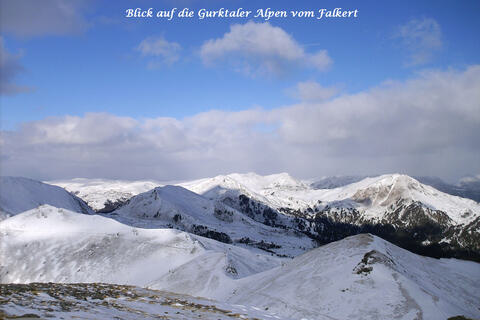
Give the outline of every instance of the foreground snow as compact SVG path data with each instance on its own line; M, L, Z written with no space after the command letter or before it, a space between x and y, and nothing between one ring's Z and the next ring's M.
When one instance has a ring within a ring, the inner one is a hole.
M464 315L473 318L479 318L478 302L480 298L480 264L453 259L435 259L418 256L391 244L377 237L365 234L347 238L313 250L286 263L280 267L240 280L235 292L226 300L233 303L252 304L278 312L289 318L332 319L445 319L451 316Z
M135 285L213 299L232 305L254 306L260 310L292 319L445 319L451 316L461 315L478 319L480 294L480 264L472 262L449 259L435 259L418 256L371 235L353 236L310 251L293 259L280 259L171 229L142 229L130 227L101 216L85 215L49 206L43 206L0 222L0 283L58 282L98 282ZM133 306L148 314L152 310L145 303ZM93 312L104 312L93 302ZM18 307L19 302L12 304Z
M218 264L212 274L220 280L225 280L242 277L269 269L279 264L281 260L271 256L252 252L246 249L221 243L210 239L200 237L173 229L140 229L121 224L111 219L96 215L85 215L45 205L0 222L0 283L52 282L96 282L130 284L144 286L157 280L177 267L206 258L215 258Z
M283 319L279 315L251 306L236 305L182 295L130 286L102 284L69 284L33 283L24 285L14 284L4 285L0 284L0 318L50 318L68 319L72 318L87 319L188 319L195 318L216 320L231 319Z

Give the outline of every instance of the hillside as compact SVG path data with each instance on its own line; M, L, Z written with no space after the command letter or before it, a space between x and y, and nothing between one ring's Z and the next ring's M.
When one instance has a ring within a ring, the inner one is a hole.
M215 200L211 200L179 186L159 187L131 198L127 203L107 216L129 225L144 228L172 228L179 229L227 243L258 248L268 252L290 256L294 256L314 247L315 243L304 234L283 228L277 228L260 223L223 203Z
M232 303L253 304L263 309L279 312L289 318L328 319L443 319L457 315L463 315L474 319L479 317L478 301L480 294L480 267L478 263L447 259L435 259L418 256L374 236L362 234L323 246L291 260L276 268L238 281L238 285L227 301Z
M395 174L366 178L356 182L331 189L317 189L310 184L295 179L286 174L271 175L262 177L253 173L247 174L234 174L187 182L181 185L210 199L222 202L234 208L255 220L268 225L293 229L304 233L322 243L326 243L344 238L346 236L366 232L370 232L388 239L399 245L419 253L434 256L452 256L480 260L480 204L472 200L444 193L405 175Z
M72 283L50 285L32 284L25 286L0 285L0 306L4 304L5 295L14 301L1 309L10 314L42 313L42 304L49 304L56 315L65 315L74 304L77 315L91 315L115 314L129 318L133 309L147 317L153 312L192 312L196 315L213 316L218 308L233 313L263 318L312 319L414 319L445 319L459 314L473 319L479 316L478 303L480 296L480 267L478 263L453 259L434 259L417 255L402 249L380 238L366 234L350 237L309 251L292 259L282 259L172 229L148 229L134 228L98 215L85 215L45 205L0 222L0 283L21 283L41 282ZM174 293L161 293L122 285L135 285ZM197 296L215 300L208 304L210 309L202 308L206 300L188 297ZM35 296L32 291L45 293ZM73 283L97 283L87 285ZM103 298L106 303L98 304Z
M98 212L111 212L132 197L136 195L147 191L161 185L159 182L147 180L136 181L116 180L75 178L77 179L48 181L46 183L59 186L74 194L82 199L93 209Z
M79 198L71 194L62 188L44 183L38 181L20 177L0 177L0 220L37 207L46 204L56 207L61 208L77 212L90 214L94 212Z
M111 219L95 215L85 215L46 205L30 210L0 222L0 283L58 282L56 283L89 282L128 284L145 286L175 268L204 256L218 256L217 263L216 276L226 279L242 277L268 269L279 264L278 258L265 255L172 229L141 229L128 226Z

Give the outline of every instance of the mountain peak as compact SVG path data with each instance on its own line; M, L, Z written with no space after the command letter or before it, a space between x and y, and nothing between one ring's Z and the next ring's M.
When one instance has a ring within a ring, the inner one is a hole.
M59 234L71 234L75 232L86 232L90 233L101 226L102 232L108 232L109 229L121 228L124 226L113 220L97 215L86 215L62 208L58 208L47 204L43 204L36 208L27 211L0 222L0 229L20 231L27 232L34 236L40 236L52 233L52 229Z
M401 199L417 201L419 194L425 195L428 191L432 192L433 188L429 190L415 179L407 175L401 174L388 174L390 175L385 175L372 179L367 180L374 180L364 188L359 188L351 198L358 202L367 203L373 205L388 206Z
M38 181L21 177L0 177L0 220L37 207L44 204L48 204L58 208L62 208L81 213L90 214L94 212L79 198L71 194L61 187L51 185Z
M393 182L398 183L402 183L406 184L411 183L419 183L419 181L408 175L404 174L396 173L392 173L394 174L387 174L379 176L380 179L383 180L387 181L391 180Z
M267 175L262 176L255 173L238 174L238 173L231 174L227 175L239 183L244 185L253 190L258 191L264 189L279 188L300 188L304 189L309 188L302 182L292 177L290 174L284 172L282 173Z

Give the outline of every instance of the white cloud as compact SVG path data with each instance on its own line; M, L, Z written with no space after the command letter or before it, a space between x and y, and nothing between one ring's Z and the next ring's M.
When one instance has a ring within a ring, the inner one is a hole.
M22 65L19 60L20 56L19 54L15 55L12 54L7 51L4 45L4 39L0 35L0 95L11 95L19 93L26 92L30 91L31 89L27 87L17 85L14 81L17 76L24 71L24 67Z
M126 138L130 130L134 129L137 124L136 120L126 117L119 117L103 113L87 113L84 117L72 116L67 116L59 118L53 117L41 121L25 124L22 130L28 133L31 138L27 141L33 145L49 144L68 145L100 145ZM98 125L103 123L108 123L108 125Z
M309 102L321 102L329 99L336 95L340 90L336 87L325 87L317 82L313 81L306 81L304 82L299 82L295 87L288 90L291 96L298 99Z
M333 62L329 56L326 50L320 50L320 51L314 54L310 55L307 56L308 61L312 66L318 70L323 71L327 70L331 65Z
M326 50L321 50L313 54L306 53L302 47L294 38L279 27L275 27L268 23L256 23L251 21L243 25L239 24L232 25L229 32L225 33L221 38L208 40L201 47L200 53L204 63L208 65L212 65L223 59L227 60L237 70L249 74L282 74L288 69L296 66L311 67L320 71L325 71L333 63Z
M27 36L60 35L76 33L80 33L86 30L88 25L83 15L87 2L78 0L45 0L41 1L33 0L17 0L13 1L5 0L0 0L0 24L2 32L12 34L18 36Z
M409 54L407 65L418 65L428 63L432 58L434 53L442 48L442 34L440 26L437 21L431 18L425 18L421 19L413 19L404 25L400 26L395 37L400 39L405 47Z
M169 42L161 36L156 37L150 37L145 39L140 43L136 49L140 52L142 56L147 57L151 57L161 59L159 60L153 60L149 63L156 63L171 64L178 61L181 47L178 43L174 42Z
M480 139L480 66L472 66L464 70L431 71L420 73L414 78L403 82L392 82L352 95L345 94L321 102L309 101L290 106L268 110L259 108L235 112L213 110L180 120L172 118L135 119L107 114L88 114L82 117L65 116L25 123L18 131L2 132L2 174L19 175L50 179L80 176L122 178L187 179L224 173L253 171L264 173L286 171L301 177L334 174L355 174L393 172L404 172L414 175L435 175L445 178L457 178L472 172L480 172Z

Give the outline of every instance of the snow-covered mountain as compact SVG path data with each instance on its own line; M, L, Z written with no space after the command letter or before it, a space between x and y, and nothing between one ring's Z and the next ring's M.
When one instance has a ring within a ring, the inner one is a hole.
M303 318L312 319L445 319L452 316L462 315L470 318L477 318L479 314L478 301L480 294L480 267L479 263L448 259L434 259L415 255L375 236L362 234L323 246L286 262L279 267L240 280L227 301L234 303L254 304L260 308L280 312L288 318L297 319Z
M361 212L364 220L382 220L392 207L400 201L406 204L418 202L433 210L439 210L447 213L450 224L467 224L480 215L480 205L474 201L450 195L439 191L430 186L424 185L409 176L397 174L385 175L369 178L334 189L317 189L310 186L285 174L272 175L263 177L249 172L249 174L234 174L189 182L180 184L186 188L211 199L223 200L228 197L234 197L243 194L272 208L285 211L303 211L328 207L349 208L355 209Z
M375 236L363 234L347 238L310 251L293 259L279 258L172 229L147 229L135 228L98 215L84 215L46 205L0 222L0 283L56 282L71 283L100 282L136 285L161 290L213 299L211 305L236 306L242 310L259 311L258 316L266 319L280 315L289 319L415 319L443 319L459 315L474 318L478 316L478 301L480 297L480 267L478 263L453 259L435 259L419 256L397 247ZM50 285L61 291L48 300L62 299L71 301L72 297L93 295L97 298L82 300L92 304L93 312L104 312L111 307L108 302L125 295L131 309L137 307L142 314L148 314L150 308L135 299L136 288L119 288L97 285L96 295L83 287ZM142 301L163 302L163 295L150 292ZM102 310L92 302L100 297L106 301ZM22 286L13 296L29 292Z
M261 176L254 173L249 173L245 174L238 174L222 175L212 178L196 180L179 184L187 189L213 200L218 200L239 208L242 201L241 195L275 210L283 208L297 209L306 208L314 201L314 196L311 194L316 192L306 184L299 180L295 179L286 173L277 174L265 176Z
M455 184L448 183L437 177L427 176L411 176L416 180L425 185L428 185L438 190L448 194L465 198L480 202L480 175L475 176L464 177ZM332 189L345 186L362 180L369 177L374 177L378 175L372 175L370 176L329 176L306 180L305 182L315 189Z
M20 177L0 177L0 220L37 207L44 204L48 204L55 207L62 208L77 212L90 214L94 212L81 199L69 193L62 188L43 183L38 181Z
M186 264L195 263L199 260L215 260L216 264L212 274L217 279L233 279L264 271L280 264L280 258L230 245L173 229L141 229L122 224L114 220L97 215L84 215L64 209L43 205L38 208L30 210L4 220L0 224L0 283L61 282L95 282L125 284L145 286L157 280L174 269Z
M363 212L366 219L377 220L385 219L391 208L397 207L401 203L405 205L416 203L420 203L424 207L432 210L444 212L449 223L457 225L460 224L468 224L480 215L480 205L472 200L450 195L439 191L429 186L425 185L410 177L405 175L394 174L371 178L367 178L359 182L348 185L344 187L331 190L322 195L322 200L332 203L353 200L355 208Z
M111 212L132 197L136 195L150 190L158 186L162 185L160 182L152 180L143 180L135 181L119 180L97 179L76 178L69 180L61 180L47 181L46 183L59 186L74 194L82 199L93 209L98 212Z
M210 199L220 201L236 209L255 220L269 225L282 226L303 232L324 243L340 239L348 235L364 232L372 232L387 237L398 244L424 253L423 247L441 244L441 248L434 249L445 253L459 248L478 252L480 248L480 204L472 200L447 194L405 175L393 174L367 178L357 182L331 189L317 189L310 184L295 179L286 174L271 175L263 177L250 172L249 174L233 174L188 182L181 185ZM411 239L406 238L401 234L411 234ZM443 254L436 252L435 256Z
M394 174L363 178L359 176L328 177L312 183L298 180L285 173L266 176L261 176L254 173L246 174L232 174L180 183L179 185L213 200L221 200L238 198L242 194L271 208L285 211L305 211L311 209L320 208L319 201L332 207L349 208L361 211L363 220L379 221L385 218L387 204L394 205L399 199L404 204L420 203L429 209L443 211L449 216L451 224L468 224L478 216L480 205L474 202L442 192L430 186L433 180L424 178L430 184L422 184L417 180L405 175ZM111 212L132 197L140 193L148 191L163 184L157 181L132 181L93 179L72 179L74 180L52 181L48 183L63 187L86 201L94 210L102 212ZM389 195L389 199L380 200L385 195ZM372 198L376 201L369 202Z
M152 181L126 182L122 181L77 179L62 184L94 205L98 212L133 226L146 227L166 227L175 228L242 246L247 245L283 255L293 256L312 248L311 238L318 243L326 243L363 232L371 232L415 252L435 256L453 256L478 260L480 256L480 204L471 200L447 194L406 175L394 174L366 178L337 188L321 189L307 181L300 181L285 173L266 176L250 173L227 175L181 183L176 187L169 186L147 191L142 195L130 196L160 183ZM48 201L42 200L22 209L29 209ZM24 191L16 194L29 194ZM187 192L181 186L193 192Z
M254 220L222 202L212 200L179 186L163 186L138 195L132 198L124 205L110 214L105 215L132 226L146 228L173 228L186 231L227 243L232 243L243 246L249 246L282 255L295 256L316 246L314 242L304 234L289 229L272 227Z

